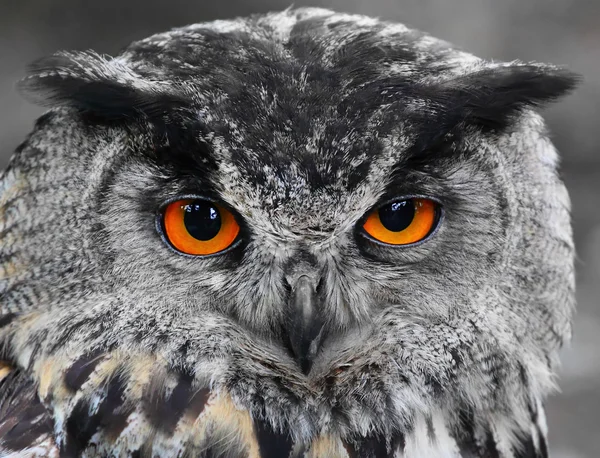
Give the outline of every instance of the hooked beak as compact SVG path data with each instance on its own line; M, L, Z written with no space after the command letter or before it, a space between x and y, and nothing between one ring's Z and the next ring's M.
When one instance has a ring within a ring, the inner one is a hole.
M309 374L313 361L317 354L324 337L324 322L320 305L318 300L316 282L307 275L301 275L292 285L290 300L288 305L287 316L284 332L287 332L287 337L294 357L300 366L303 373Z

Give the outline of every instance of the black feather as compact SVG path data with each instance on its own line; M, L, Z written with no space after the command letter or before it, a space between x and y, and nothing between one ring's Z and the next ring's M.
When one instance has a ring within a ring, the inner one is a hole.
M0 381L0 451L21 451L35 444L42 436L51 434L54 426L51 414L39 400L34 383L21 370L15 370Z
M130 118L162 118L188 106L188 102L181 92L174 89L170 91L163 86L153 85L130 70L125 72L123 68L104 58L93 53L64 53L39 59L30 65L27 77L19 82L19 90L32 102L44 106L65 106L72 107L84 113L93 114L98 120L113 121ZM133 83L137 75L139 82L148 83L144 88L136 87ZM127 73L130 78L123 78L123 73Z
M557 99L575 88L580 79L576 74L564 69L546 65L512 65L487 69L462 76L427 88L425 99L429 101L437 112L437 121L441 127L450 128L463 122L479 126L486 129L500 130L506 128L514 117L527 108L537 107Z

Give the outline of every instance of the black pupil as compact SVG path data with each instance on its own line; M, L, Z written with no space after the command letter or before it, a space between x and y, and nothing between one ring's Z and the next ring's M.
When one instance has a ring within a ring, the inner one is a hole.
M184 224L189 234L196 239L203 241L207 241L212 239L220 232L222 220L218 209L212 202L199 200L186 205L184 208Z
M406 229L410 225L414 218L415 212L415 208L413 200L406 200L404 201L394 202L387 204L379 209L379 217L383 226L390 231L395 232L399 232Z

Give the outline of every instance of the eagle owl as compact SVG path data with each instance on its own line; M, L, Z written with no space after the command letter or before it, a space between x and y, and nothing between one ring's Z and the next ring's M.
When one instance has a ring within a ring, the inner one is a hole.
M574 297L573 249L568 195L557 173L557 155L536 107L570 91L578 78L562 68L532 63L485 61L404 25L310 7L238 19L191 25L135 42L114 58L90 52L62 52L34 63L20 87L32 100L51 107L15 154L0 182L0 454L5 457L478 457L547 457L547 433L543 404L554 384L558 350L569 336Z

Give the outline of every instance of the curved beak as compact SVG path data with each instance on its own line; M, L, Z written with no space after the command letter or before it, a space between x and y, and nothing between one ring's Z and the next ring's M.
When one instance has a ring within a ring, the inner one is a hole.
M324 337L324 322L316 290L316 282L307 275L300 275L292 286L285 324L284 328L294 357L299 364L303 373L309 374L313 361L317 354Z

